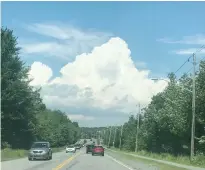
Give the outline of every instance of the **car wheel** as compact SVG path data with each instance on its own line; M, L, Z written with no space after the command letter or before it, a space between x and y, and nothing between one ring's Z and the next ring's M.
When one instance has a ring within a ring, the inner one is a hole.
M32 159L28 157L28 160L31 161Z
M50 156L49 158L49 153L46 158L43 159L45 160L49 160Z
M102 153L102 156L104 156L104 153Z
M94 156L94 153L92 153L92 156Z

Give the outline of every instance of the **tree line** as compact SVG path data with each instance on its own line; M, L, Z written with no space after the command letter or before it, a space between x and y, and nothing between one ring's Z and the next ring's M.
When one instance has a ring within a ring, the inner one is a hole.
M44 104L40 95L40 90L28 84L33 80L29 79L28 75L30 68L25 66L25 62L22 61L20 55L20 49L18 46L17 38L14 35L12 30L2 27L1 30L1 147L4 148L8 147L15 148L19 148L28 149L33 141L49 141L53 147L57 147L62 146L76 142L80 137L80 129L77 122L73 122L67 117L66 113L59 110L51 110L47 108L45 104Z
M100 131L104 130L106 128L104 127L81 127L81 138L85 139L98 138L100 133Z
M181 76L179 80L175 77L177 76L173 73L168 74L169 81L168 85L164 91L152 97L151 103L147 107L142 109L141 112L142 113L139 118L138 145L138 150L144 150L149 152L160 153L170 153L176 155L186 155L190 154L191 136L192 107L192 74L185 74ZM201 60L199 64L199 70L196 74L196 110L195 133L195 154L201 154L205 155L205 61ZM121 148L126 150L135 151L135 145L137 129L137 119L136 115L132 115L127 122L123 124L123 128L121 140ZM112 127L104 129L103 133L104 143L108 144L110 134L110 145L113 146L114 136L116 136L114 146L119 147L120 145L121 127Z

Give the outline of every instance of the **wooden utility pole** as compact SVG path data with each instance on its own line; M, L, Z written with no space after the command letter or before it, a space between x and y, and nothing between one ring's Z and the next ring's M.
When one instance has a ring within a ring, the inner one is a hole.
M141 109L140 108L140 104L137 106L139 107L139 111L137 115L137 128L136 137L136 141L135 152L139 151L138 150L138 141L139 127L139 123L140 113Z
M192 78L193 84L192 96L193 94L192 99L192 120L191 135L191 148L190 155L190 159L193 160L194 155L194 151L195 143L194 145L195 133L195 108L196 92L195 85L196 69L196 57L194 53L193 55L193 74Z
M121 151L122 139L123 127L123 125L121 125L120 140L120 144L119 147Z
M110 146L110 142L111 138L112 127L110 127L110 130L108 143L108 148Z
M113 147L115 147L115 143L116 133L117 127L115 127L114 136L113 143Z

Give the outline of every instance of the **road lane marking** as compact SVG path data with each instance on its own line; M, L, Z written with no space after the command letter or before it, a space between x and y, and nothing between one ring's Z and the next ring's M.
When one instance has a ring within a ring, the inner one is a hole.
M81 154L83 152L79 152L79 153L73 156L72 156L63 162L53 169L51 170L59 170L63 167L70 162L75 158Z
M134 169L125 164L111 156L107 154L106 155L106 156L113 160L122 166L130 170L134 170Z

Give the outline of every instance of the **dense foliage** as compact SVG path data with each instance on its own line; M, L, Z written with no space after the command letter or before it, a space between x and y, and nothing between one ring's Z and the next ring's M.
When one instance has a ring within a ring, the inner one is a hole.
M1 134L2 148L8 147L17 148L26 148L30 147L31 143L34 141L42 140L51 142L51 145L56 147L64 145L68 143L75 143L80 136L80 129L77 122L71 122L66 115L66 114L58 110L54 111L47 109L40 96L40 89L36 89L28 84L32 80L29 80L28 75L29 68L22 62L19 56L20 50L17 45L17 38L14 36L12 31L8 29L2 28L1 31L1 129L2 133Z
M140 117L139 142L138 149L158 153L169 153L177 155L186 155L190 153L191 124L192 114L192 82L191 75L184 74L178 81L175 76L172 72L169 76L170 82L167 87L163 92L153 96L151 103L147 107L143 109ZM196 77L196 117L195 140L195 148L196 154L205 154L205 60L200 62L199 70ZM132 151L136 150L135 149L135 140L137 129L137 120L135 116L131 116L128 121L123 125L122 142L122 148ZM120 133L121 127L114 127L118 129L116 133L115 147L119 147ZM104 134L104 143L108 145L108 137L111 130L107 129ZM112 145L114 140L113 135L111 135L111 140L110 145ZM114 128L112 128L112 134L114 133Z

